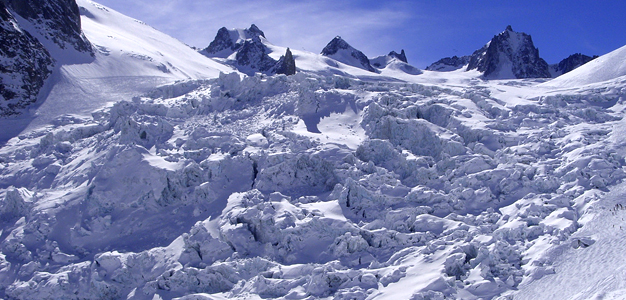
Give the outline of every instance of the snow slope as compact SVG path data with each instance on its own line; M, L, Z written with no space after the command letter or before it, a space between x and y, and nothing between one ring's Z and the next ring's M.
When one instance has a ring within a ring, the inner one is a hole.
M544 84L544 86L557 87L566 87L586 85L611 80L626 75L626 63L624 59L626 58L626 45L600 57L574 70Z
M418 75L387 67L377 74L307 52L293 51L299 71L295 76L241 75L163 36L147 26L91 2L81 1L86 35L100 49L93 63L60 67L59 79L29 127L0 148L0 299L495 299L626 297L621 268L610 274L610 263L619 262L623 241L621 233L626 156L624 123L626 87L619 79L591 85L552 87L538 79L482 81L479 71L423 72ZM267 44L274 56L285 52L284 48ZM54 112L40 111L55 102L58 107ZM585 278L570 278L580 270ZM94 102L80 106L82 97ZM158 68L164 62L170 73Z
M10 129L0 134L0 141L5 141L23 131L46 126L54 119L65 114L87 115L92 111L105 105L142 94L162 84L171 83L178 80L210 78L215 78L222 72L233 72L232 68L220 64L199 54L195 50L141 22L125 16L111 9L90 1L77 0L80 8L83 32L96 51L95 59L78 58L70 51L56 51L55 59L62 63L53 73L47 84L47 92L43 92L44 98L38 106L32 108L29 113L9 121L10 125L2 121L3 127Z

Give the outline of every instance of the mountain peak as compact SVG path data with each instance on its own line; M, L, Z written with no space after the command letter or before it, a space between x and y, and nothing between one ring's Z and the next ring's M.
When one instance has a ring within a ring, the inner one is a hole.
M341 49L355 49L349 45L346 41L341 38L341 36L336 36L336 37L332 39L322 51L321 54L326 56L335 54L336 53Z
M493 79L526 78L550 78L549 66L539 55L538 49L534 46L531 36L525 33L512 31L512 26L508 25L505 31L493 37L490 42L480 49L474 52L470 58L467 70L475 69L484 73L484 77Z
M265 38L264 32L258 28L255 24L251 24L250 28L248 30L249 32L254 34L258 36L263 36Z
M391 51L388 55L388 56L396 58L405 63L408 63L404 49L402 49L399 55L396 51Z
M356 49L351 46L344 40L340 36L336 36L323 49L321 53L323 55L334 59L345 64L349 65L369 71L376 72L376 70L371 66L370 61L364 53Z
M250 41L254 43L261 44L260 37L265 38L264 32L258 28L255 24L251 24L250 28L246 29L232 29L230 30L225 27L219 29L214 39L204 51L212 57L226 57L236 51L244 45L246 41Z

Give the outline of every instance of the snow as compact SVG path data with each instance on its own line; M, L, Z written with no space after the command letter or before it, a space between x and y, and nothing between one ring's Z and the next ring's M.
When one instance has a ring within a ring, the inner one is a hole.
M52 53L61 64L52 74L48 84L48 91L44 91L45 101L21 118L21 124L10 126L1 121L5 128L10 127L0 137L0 141L5 141L23 131L39 128L66 114L89 115L92 111L105 105L145 93L160 85L171 83L180 80L214 78L221 72L233 72L232 68L220 64L199 54L193 49L179 41L137 20L130 18L102 5L86 0L77 0L80 9L82 26L85 35L96 51L95 58L86 60L84 55L77 56L73 51L56 51ZM56 50L57 45L48 47Z
M544 84L544 86L559 88L587 85L615 79L626 75L626 64L623 59L626 55L626 46L624 46L587 63L578 68L560 76L555 79Z
M61 66L48 96L29 125L0 148L0 298L15 299L481 299L595 298L616 299L625 297L622 263L625 161L624 122L626 88L619 77L605 82L563 82L532 79L486 81L476 71L411 72L393 59L378 75L313 53L293 50L299 72L294 76L241 75L141 23L92 2L81 1L86 36L100 49L93 62ZM286 50L263 40L276 57ZM165 74L157 66L168 61L174 66ZM617 59L621 52L613 52L603 59Z

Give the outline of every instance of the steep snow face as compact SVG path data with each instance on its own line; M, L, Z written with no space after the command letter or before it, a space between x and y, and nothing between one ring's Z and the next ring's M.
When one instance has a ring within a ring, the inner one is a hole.
M626 46L624 46L589 62L572 71L546 83L545 86L560 87L577 86L591 84L616 79L626 75L626 65L625 61L626 57Z
M539 57L539 51L535 48L530 35L523 33L514 32L509 25L505 31L497 35L488 43L482 48L474 52L470 57L467 70L471 70L475 69L484 73L484 77L488 79L539 78L550 78L549 66L543 59Z
M224 27L220 28L215 38L209 46L200 52L208 57L217 58L221 58L222 62L232 65L242 72L252 75L256 72L261 72L271 74L277 66L277 61L272 58L268 55L269 51L265 44L267 41L263 32L253 23L249 29L233 29L229 30Z
M351 66L353 66L364 69L371 72L377 72L371 65L369 60L366 55L362 52L356 49L351 46L344 40L341 37L337 36L327 44L327 46L322 50L321 54Z
M300 72L292 76L239 76L236 72L213 79L177 82L83 117L67 116L56 118L50 127L37 129L12 140L0 150L0 297L12 299L53 298L171 299L178 298L314 298L363 299L488 298L511 293L554 271L552 265L561 249L574 246L578 252L595 246L596 237L573 235L603 209L603 194L626 176L621 132L613 129L622 127L625 89L582 88L564 93L537 86L534 80L479 82L462 86L446 85L436 86L357 79Z

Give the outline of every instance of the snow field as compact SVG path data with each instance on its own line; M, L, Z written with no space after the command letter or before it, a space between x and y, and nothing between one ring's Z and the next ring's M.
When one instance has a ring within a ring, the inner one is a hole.
M582 243L571 235L582 227L603 194L623 178L623 152L617 148L612 128L619 124L622 90L581 89L572 94L549 94L511 102L492 97L499 88L515 89L519 95L533 87L497 81L463 89L400 83L370 82L302 72L294 76L243 77L233 73L214 79L175 83L93 113L92 117L61 116L50 126L13 138L0 152L1 211L3 223L0 264L4 297L19 299L69 298L100 299L244 298L426 299L449 298L469 299L488 298L508 293L555 272L553 251ZM582 242L593 247L594 237Z

